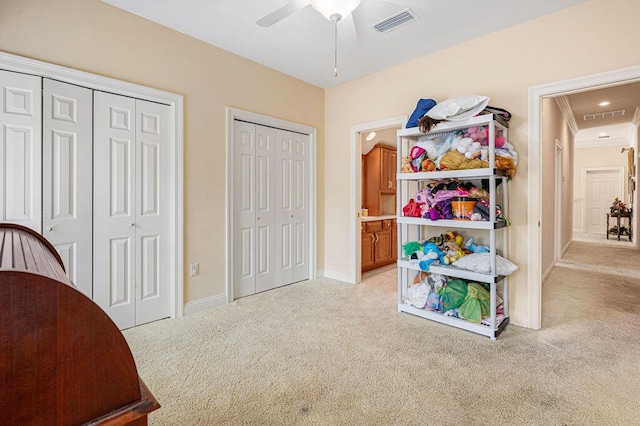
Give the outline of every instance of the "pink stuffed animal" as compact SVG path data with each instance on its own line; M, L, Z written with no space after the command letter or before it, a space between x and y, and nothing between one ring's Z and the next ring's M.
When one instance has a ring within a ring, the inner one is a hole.
M488 126L475 126L469 128L465 134L465 137L471 138L474 142L478 142L484 146L488 146L489 142L488 133ZM505 143L505 138L502 136L498 136L498 132L496 130L495 145L496 148L502 148Z

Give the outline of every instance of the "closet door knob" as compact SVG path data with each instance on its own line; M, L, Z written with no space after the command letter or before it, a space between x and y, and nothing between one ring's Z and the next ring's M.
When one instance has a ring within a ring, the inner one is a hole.
M53 231L54 229L53 225L52 227L51 225L48 229L49 232Z
M133 227L135 226L135 223L129 223L131 224L128 226Z

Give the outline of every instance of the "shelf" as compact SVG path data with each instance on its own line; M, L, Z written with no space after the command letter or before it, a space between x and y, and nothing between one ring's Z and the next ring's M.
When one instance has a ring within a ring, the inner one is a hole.
M456 170L424 172L404 173L397 173L396 178L402 181L406 180L411 181L436 180L449 179L455 178L458 179L469 179L488 178L492 176L496 176L496 178L506 178L507 176L505 171L500 169L484 168L477 168L479 169Z
M436 125L426 134L421 132L418 127L416 127L399 130L397 132L397 137L410 138L428 135L435 133L449 132L474 126L488 125L490 122L494 121L498 127L508 128L508 123L498 116L493 114L486 114L473 117L467 120L461 121L443 121Z
M413 217L398 216L396 220L398 224L403 224L418 225L434 227L460 228L471 229L481 229L488 230L505 228L507 226L505 221L501 220L495 222L485 221L457 220L452 220L442 219L434 221L429 219Z
M446 266L439 264L431 264L426 272L439 274L448 276L477 282L492 283L497 283L503 280L506 276L498 275L493 275L480 273L457 268L453 266ZM397 263L398 267L404 268L417 271L422 271L419 266L418 261L414 262L405 260L398 260Z
M398 303L398 311L408 313L435 321L445 324L490 337L494 339L504 330L509 322L509 318L505 317L501 323L497 324L495 330L491 329L491 327L475 323L459 318L447 316L441 313L417 308L408 304L402 303Z

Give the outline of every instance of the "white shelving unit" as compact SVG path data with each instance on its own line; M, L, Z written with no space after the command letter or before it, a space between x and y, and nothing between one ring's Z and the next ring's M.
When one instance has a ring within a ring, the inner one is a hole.
M496 275L497 246L500 242L501 256L508 258L507 222L496 217L496 205L500 204L503 214L508 216L508 194L506 173L495 168L495 130L507 139L507 125L493 115L480 115L464 121L438 123L429 133L421 133L417 127L397 131L398 156L397 191L398 255L398 311L408 313L490 337L494 339L505 329L509 321L508 308L508 277ZM414 274L421 270L416 261L403 259L403 244L410 241L424 240L449 230L463 229L488 235L489 241L491 272L486 274L464 270L450 266L432 264L426 272L482 283L488 283L490 287L490 325L486 326L455 317L446 316L442 313L418 308L403 302ZM401 173L401 158L409 153L411 148L420 137L444 135L454 131L468 128L474 126L488 126L489 140L488 150L489 154L489 168L411 173ZM432 221L428 219L402 216L402 208L426 182L440 181L454 178L463 181L488 181L490 219L486 221L444 220ZM499 324L496 319L497 297L497 285L502 284L503 313L504 318Z

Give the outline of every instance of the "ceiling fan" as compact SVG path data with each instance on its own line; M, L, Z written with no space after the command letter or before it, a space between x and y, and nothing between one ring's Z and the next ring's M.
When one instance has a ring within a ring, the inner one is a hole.
M356 29L352 13L360 4L362 0L291 0L290 2L257 20L256 24L262 27L269 27L298 11L310 5L327 19L334 23L335 38L334 61L334 76L337 76L337 58L338 22L343 22L346 32L352 40L357 40ZM419 3L424 3L424 0L381 0L385 2L399 4L406 6L424 7L426 5L416 5Z

